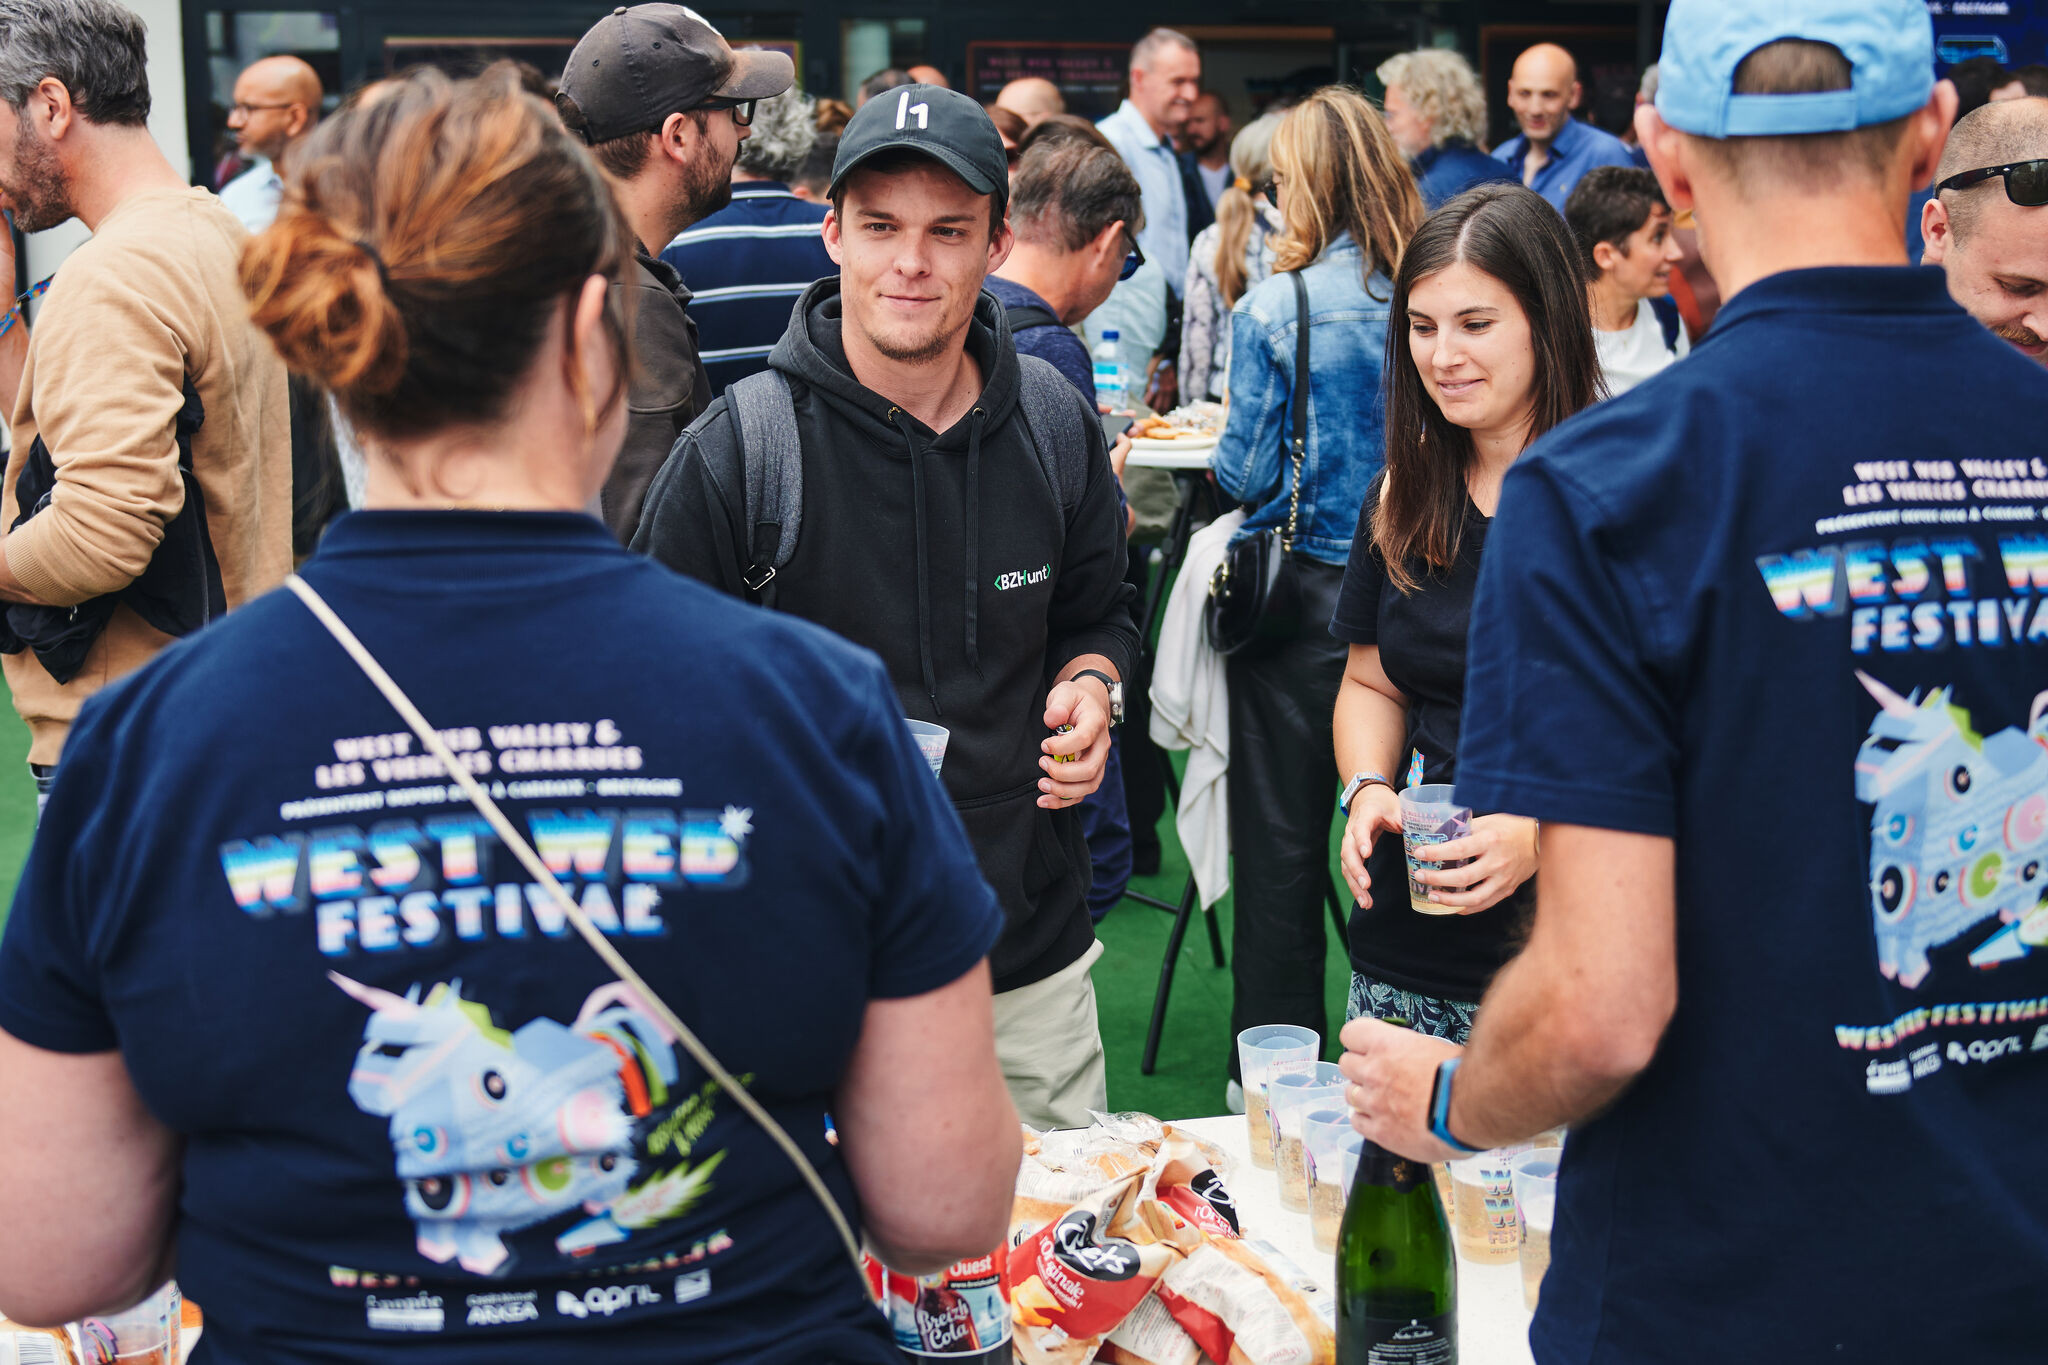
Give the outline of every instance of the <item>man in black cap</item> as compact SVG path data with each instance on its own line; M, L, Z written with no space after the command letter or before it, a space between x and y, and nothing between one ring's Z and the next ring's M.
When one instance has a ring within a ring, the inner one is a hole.
M628 392L628 428L617 462L600 495L603 519L623 541L634 532L649 483L682 430L710 401L709 385L698 352L696 329L684 310L691 297L674 270L656 257L679 232L730 202L730 176L756 101L787 91L794 81L793 65L786 54L756 50L735 52L712 26L688 8L670 3L615 8L580 39L565 68L556 101L564 123L583 139L615 183L615 192L636 239L637 273L614 287L636 289L633 348L638 370Z
M979 104L945 88L913 84L868 101L846 127L835 160L823 240L842 273L807 290L763 373L735 382L686 432L650 490L634 547L707 583L822 624L877 652L888 665L905 715L949 729L941 776L1005 911L1006 929L992 956L999 1056L1022 1118L1038 1126L1080 1126L1106 1099L1090 967L1099 953L1085 902L1090 864L1075 806L1099 785L1137 640L1128 607L1121 505L1094 408L1050 364L1016 353L1000 306L982 284L1009 253L1007 162L999 134Z

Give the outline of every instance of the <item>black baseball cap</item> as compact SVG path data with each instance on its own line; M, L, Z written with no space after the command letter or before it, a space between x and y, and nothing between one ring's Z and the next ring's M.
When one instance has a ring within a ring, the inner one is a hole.
M714 27L689 8L676 4L651 3L617 8L597 22L576 45L563 72L557 99L572 126L592 144L633 133L655 130L670 114L696 108L713 99L740 101L769 98L787 91L794 82L793 62L785 53L757 50L736 53Z
M836 196L849 173L866 161L886 151L902 149L928 156L955 172L975 193L994 196L998 204L1006 204L1009 186L1007 156L997 129L982 106L962 93L938 86L919 84L891 88L867 99L845 127L835 156L829 193Z

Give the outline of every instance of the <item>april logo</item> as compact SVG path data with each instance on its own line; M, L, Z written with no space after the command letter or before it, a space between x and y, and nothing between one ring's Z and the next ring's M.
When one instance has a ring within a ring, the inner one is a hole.
M909 92L906 88L899 97L899 102L895 124L897 131L906 129L908 116L915 114L917 127L921 131L927 130L929 105L923 101L913 106L909 102Z

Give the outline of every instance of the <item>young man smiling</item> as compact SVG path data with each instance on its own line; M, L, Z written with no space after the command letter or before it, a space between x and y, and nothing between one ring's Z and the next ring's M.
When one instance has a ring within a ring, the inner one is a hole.
M1082 1126L1106 1098L1090 966L1098 954L1088 914L1089 861L1075 806L1100 784L1124 678L1135 653L1118 493L1093 408L1045 362L1017 355L1000 306L982 284L1011 252L1005 150L987 114L964 94L912 85L870 99L846 127L835 162L823 241L842 272L805 292L764 376L733 387L685 432L651 490L635 546L676 570L822 624L882 655L907 716L949 728L942 777L1005 912L1006 929L992 957L999 1054L1021 1117L1037 1126ZM755 567L761 480L801 475L794 550L764 578ZM774 383L800 455L778 470L749 396ZM867 876L826 849L819 852L819 875Z

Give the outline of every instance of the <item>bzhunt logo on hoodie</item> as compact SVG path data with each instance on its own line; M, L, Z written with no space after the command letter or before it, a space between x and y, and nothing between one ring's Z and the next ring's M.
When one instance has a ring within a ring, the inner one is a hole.
M999 592L1038 585L1049 581L1052 572L1048 563L1035 570L1021 570L1001 574L994 580L994 587Z

